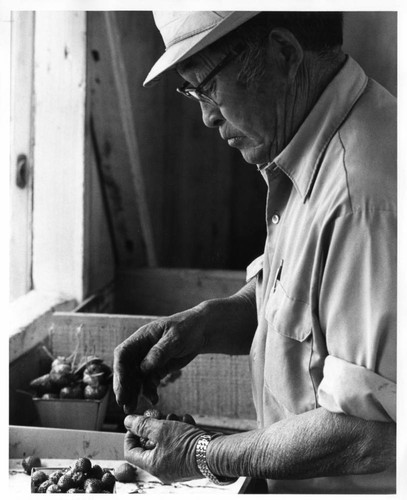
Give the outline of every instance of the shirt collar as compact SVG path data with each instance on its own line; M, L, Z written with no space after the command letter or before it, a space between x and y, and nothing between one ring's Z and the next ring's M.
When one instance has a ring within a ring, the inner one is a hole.
M278 167L291 179L298 193L304 201L309 193L315 177L317 173L320 160L329 142L340 126L366 87L368 79L361 67L349 55L347 60L342 68L326 88L309 114L291 141L279 155L271 163L257 167L262 171L271 166Z

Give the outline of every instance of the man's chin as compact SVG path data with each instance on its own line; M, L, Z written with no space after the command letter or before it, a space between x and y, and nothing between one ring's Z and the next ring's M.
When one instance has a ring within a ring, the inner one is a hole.
M250 164L257 165L267 163L269 162L268 157L265 155L255 151L252 150L254 149L241 149L239 150L242 156L245 161L246 162Z

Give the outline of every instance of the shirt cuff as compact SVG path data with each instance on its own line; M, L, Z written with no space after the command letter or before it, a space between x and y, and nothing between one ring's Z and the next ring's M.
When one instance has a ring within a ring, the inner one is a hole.
M329 355L325 360L323 379L318 389L318 401L321 406L332 412L343 413L371 421L380 421L387 422L396 421L396 383L379 375L372 371L361 366L353 364L333 356Z
M254 260L247 266L246 271L246 282L248 282L258 274L262 269L263 268L264 254L262 254Z

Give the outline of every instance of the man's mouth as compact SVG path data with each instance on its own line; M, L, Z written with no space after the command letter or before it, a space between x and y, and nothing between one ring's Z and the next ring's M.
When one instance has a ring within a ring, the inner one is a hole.
M232 136L234 137L227 138L228 145L232 147L238 147L243 145L243 143L244 137L240 136Z

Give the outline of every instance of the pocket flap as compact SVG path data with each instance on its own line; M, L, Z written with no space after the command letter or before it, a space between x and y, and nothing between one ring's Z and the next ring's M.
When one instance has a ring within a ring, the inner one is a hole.
M262 254L254 260L247 266L246 271L246 282L248 282L258 274L263 268L264 254Z
M265 315L270 327L279 334L292 339L302 342L311 334L312 326L310 305L304 301L292 298L287 295L280 282L277 282L275 292L270 295L266 308Z

